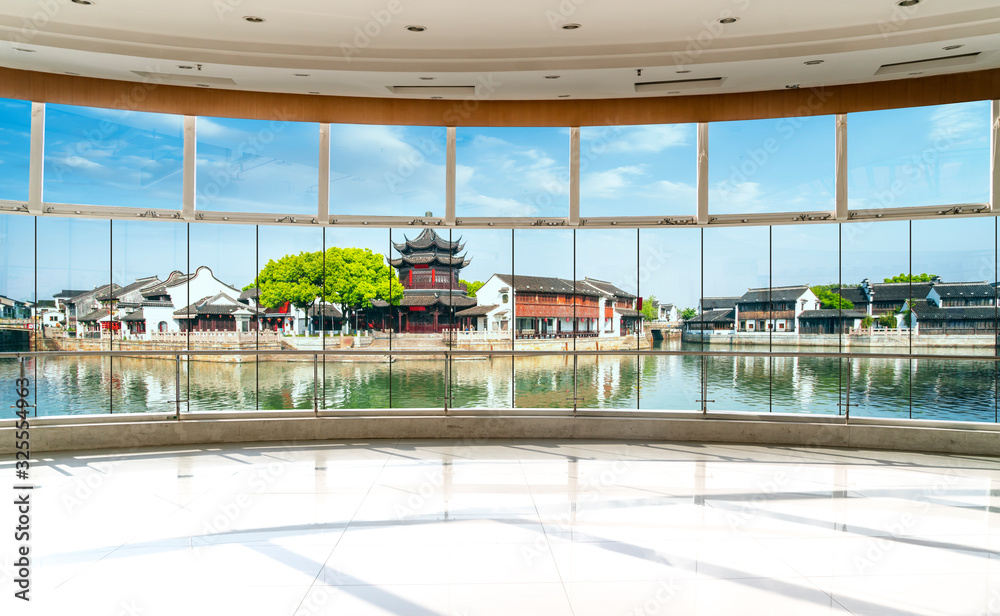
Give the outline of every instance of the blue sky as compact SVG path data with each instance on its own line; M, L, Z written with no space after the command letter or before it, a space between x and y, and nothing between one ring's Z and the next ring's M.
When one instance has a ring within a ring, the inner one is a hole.
M462 278L484 280L496 272L572 277L609 279L625 289L687 306L697 304L704 272L705 295L740 294L748 287L875 279L897 274L909 268L910 224L881 222L743 229L706 228L704 254L699 229L602 230L582 229L576 233L575 260L572 231L478 230L462 232L472 263ZM851 114L848 150L850 201L852 208L985 202L989 184L989 102ZM45 200L54 202L180 208L182 117L51 105L47 109ZM834 117L714 123L710 128L710 211L716 214L821 210L833 208ZM318 124L283 122L279 114L271 121L198 118L198 197L201 210L315 214L318 186ZM581 129L581 216L695 214L696 128L692 124ZM443 215L446 131L441 127L331 126L330 213L402 216ZM565 216L568 212L568 128L460 128L457 143L457 210L459 216ZM112 277L119 284L188 267L187 226L159 221L73 221L39 218L38 283L42 299L63 288L90 288ZM290 252L322 249L323 229L266 227L250 227L191 224L190 264L210 266L222 280L241 286L252 280L257 266ZM948 280L990 280L996 244L994 219L950 219L913 222L913 271L938 273ZM0 99L0 199L26 200L30 104ZM34 292L34 221L28 217L0 215L0 294L30 299ZM359 246L386 253L389 241L419 234L419 229L349 229L327 228L326 245Z

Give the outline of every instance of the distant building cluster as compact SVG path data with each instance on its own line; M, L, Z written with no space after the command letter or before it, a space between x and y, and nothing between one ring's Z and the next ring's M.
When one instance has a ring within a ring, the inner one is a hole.
M999 304L996 285L987 281L946 283L936 278L926 282L874 283L866 279L859 285L832 288L831 293L851 302L852 308L822 308L820 300L807 285L750 289L739 297L705 297L701 302L699 315L685 322L685 328L690 331L770 332L812 334L834 334L859 329L867 316L876 321L887 314L891 316L894 328L909 328L926 333L965 334L988 333L995 329Z

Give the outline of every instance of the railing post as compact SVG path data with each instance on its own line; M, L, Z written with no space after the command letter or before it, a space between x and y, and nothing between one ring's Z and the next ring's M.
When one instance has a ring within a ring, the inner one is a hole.
M176 419L179 421L181 417L180 384L180 356L178 353L175 357L175 405Z
M314 414L318 419L318 354L314 354Z
M853 358L848 356L848 367L847 386L845 402L845 423L849 422L850 414L850 398L851 384L852 368Z

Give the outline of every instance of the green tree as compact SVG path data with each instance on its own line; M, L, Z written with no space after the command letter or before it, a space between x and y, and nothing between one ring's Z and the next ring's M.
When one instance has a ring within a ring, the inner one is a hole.
M853 309L855 304L837 293L833 291L838 285L819 285L810 288L821 303L821 308L826 309Z
M473 281L471 282L463 280L459 282L467 286L467 295L470 297L476 297L476 294L478 291L485 283L481 281Z
M332 247L326 251L326 275L323 296L324 300L339 305L346 317L348 312L371 307L373 300L378 299L386 301L392 305L398 305L403 295L403 288L394 271L386 264L384 256L373 252L369 249Z
M686 308L681 311L680 315L683 320L688 320L693 318L697 316L697 310L694 308Z
M861 326L864 328L869 328L873 325L874 320L872 316L869 315L864 317L861 321Z
M654 313L654 302L657 301L655 296L651 296L643 301L643 306L641 312L645 319L649 322L656 320L656 316Z
M884 283L920 282L930 282L935 279L938 275L925 273L907 275L903 273L891 278L884 278Z
M269 260L258 276L256 283L260 288L259 304L271 308L277 308L288 302L297 308L305 310L308 319L308 310L322 291L323 267L321 254L317 252L302 252L298 254L286 255L276 260ZM246 290L256 285L252 284L243 289Z
M880 326L891 329L896 328L897 324L897 321L894 315L890 314L884 314L879 317L878 321Z

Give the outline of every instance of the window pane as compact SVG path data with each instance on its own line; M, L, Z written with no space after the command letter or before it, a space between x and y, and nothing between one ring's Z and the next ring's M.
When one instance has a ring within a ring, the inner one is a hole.
M164 292L171 273L184 271L187 263L187 224L162 221L136 220L114 220L112 224L112 281L118 287L110 294L104 295L111 312L110 333L113 350L133 350L140 353L146 350L181 350L186 348L187 337L169 324L176 324L173 312L186 306L186 292L175 305ZM180 364L182 388L177 392L177 364L174 357L116 357L111 359L113 379L112 398L114 412L175 412L177 400L185 399L186 365Z
M721 228L705 228L704 239L704 295L702 305L706 323L706 350L734 350L728 345L739 339L739 350L769 351L772 332L778 325L778 313L768 303L770 258L769 227ZM711 357L707 363L708 410L768 412L770 407L770 365L766 358L742 357Z
M54 336L62 330L62 317L56 310L51 295L38 303L34 319L32 307L35 303L34 261L35 257L34 230L35 218L30 216L0 214L0 323L4 324L0 331L0 352L24 352L44 349L45 345L39 338L42 334L47 337ZM13 384L20 374L19 360L3 358L0 362L0 381ZM35 367L38 361L30 358L25 365L26 376L30 379L31 403L36 404L37 392ZM28 409L29 413L35 414L35 409Z
M843 223L841 234L842 252L841 257L843 286L840 295L854 304L855 308L872 315L873 321L869 331L845 337L845 351L853 353L908 353L910 349L909 331L898 327L898 315L908 297L914 293L927 292L927 283L910 283L909 221ZM850 374L844 369L843 384L846 404L848 384L850 388L850 415L855 416L909 417L910 365L907 359L855 359Z
M714 122L709 125L709 182L710 186L709 209L714 214L766 213L804 211L830 211L835 209L835 116L806 117L727 122Z
M650 325L653 349L700 351L704 349L696 319L686 327L683 321L686 309L689 317L694 316L700 303L702 278L701 255L701 229L688 228L642 229L640 237L640 259L639 282L644 301L652 304L655 318ZM700 410L702 368L701 357L665 356L661 357L645 357L641 359L642 373L640 393L640 408L646 410ZM720 312L724 317L729 310Z
M773 281L771 290L772 312L776 325L770 337L772 351L834 353L844 350L843 337L860 329L866 313L839 296L839 224L779 225L771 228ZM785 413L838 414L841 400L841 367L846 368L846 362L836 358L779 358L771 359L771 411Z
M423 216L429 211L440 217L445 216L446 129L442 127L417 127L354 125L331 125L330 178L330 213L337 214L377 216Z
M46 202L174 209L180 209L182 204L183 162L183 116L49 104L46 108L44 197Z
M315 216L318 210L319 124L292 122L280 120L245 120L201 117L197 123L197 210L290 214Z
M557 128L459 128L457 132L456 211L458 216L493 217L529 217L533 216L554 217L566 217L569 213L569 129Z
M857 209L985 203L989 201L989 183L991 106L989 101L867 112L850 114L848 120L849 133L848 148L850 208Z
M912 361L912 418L995 422L995 367L992 362L948 361L947 355L992 355L996 347L997 296L996 247L997 218L985 218L952 218L944 220L916 220L912 222L913 244L913 272L935 281L928 287L914 287L912 306L902 312L902 325L911 329L913 353L941 355L941 361Z
M581 127L581 171L580 216L658 216L695 215L697 206L696 180L697 172L697 131L695 124L615 127Z
M638 307L638 229L594 230L580 230L576 233L576 261L578 305L581 300L596 303L596 312L586 305L577 307L577 314L595 314L584 320L584 332L577 332L576 350L631 350L648 349ZM577 393L579 406L589 408L638 409L639 358L635 355L614 356L580 356L577 362ZM608 251L613 248L615 257L609 258Z
M458 329L451 346L458 350L509 351L513 344L511 321L511 294L501 292L503 285L497 277L512 271L512 230L463 230L459 239L464 245L469 264L462 269L460 278L465 294L476 299L476 305L456 312L455 323ZM512 404L512 362L510 356L485 356L456 358L452 361L450 376L451 406L457 408L510 408Z
M31 103L26 101L0 99L0 199L26 201L29 196L29 170L30 148Z
M598 292L574 288L574 231L567 229L542 230L515 229L514 234L514 276L500 275L490 282L497 289L489 294L508 295L513 308L515 335L515 350L574 350L576 336L583 340L594 336L598 311ZM515 404L516 408L572 407L575 397L583 396L584 383L577 383L572 355L563 357L543 356L514 358Z
M52 299L63 310L67 326L65 336L59 333L58 348L69 350L111 350L107 327L110 318L106 302L97 299L117 287L111 285L110 240L110 221L40 217L36 220L38 237L45 238L46 248L37 254L38 297ZM106 413L112 410L110 396L115 381L110 359L106 357L50 357L38 362L38 415Z
M217 348L220 342L227 341L234 350L279 349L281 341L274 332L260 333L253 326L254 334L239 336L234 343L231 321L221 318L221 306L230 302L227 298L241 298L243 287L253 284L257 271L257 227L248 225L192 224L190 228L189 270L177 273L184 277L180 284L167 289L175 305L183 306L175 315L176 328L187 335L191 350L209 350ZM209 356L191 356L187 369L188 401L190 411L243 411L259 409L257 392L260 385L258 363L252 354L219 361ZM258 326L262 320L256 312Z

